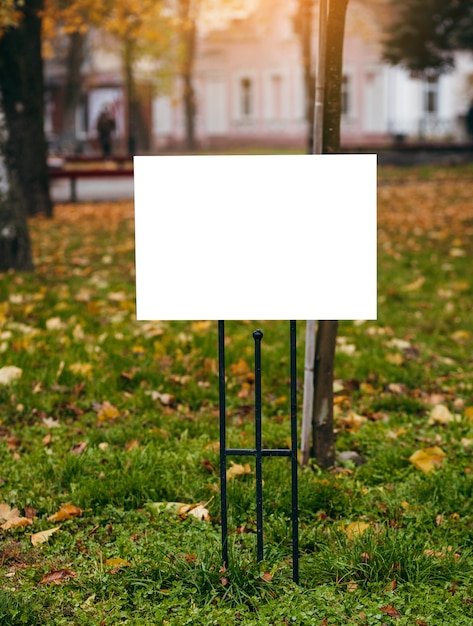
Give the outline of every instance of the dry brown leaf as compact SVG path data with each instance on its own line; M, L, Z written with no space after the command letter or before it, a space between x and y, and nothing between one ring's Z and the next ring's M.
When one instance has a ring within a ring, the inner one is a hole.
M401 614L399 612L394 606L390 605L387 605L383 607L380 607L380 611L381 611L394 618L401 618Z
M368 420L368 418L364 416L358 414L353 411L349 411L349 413L344 417L339 417L337 420L338 423L349 432L355 432L359 430Z
M231 467L227 469L226 474L227 481L231 480L237 476L247 474L251 474L252 472L250 465L248 463L244 465L232 463Z
M72 449L71 448L71 453L76 455L78 456L82 454L85 450L87 446L87 442L83 441L81 441L74 445Z
M39 582L39 584L60 584L65 580L70 577L77 577L76 573L69 569L62 569L58 570L52 571L45 575Z
M269 572L264 572L261 576L262 579L267 582L271 582L273 578L273 575Z
M61 528L59 526L53 528L38 532L31 535L31 542L33 546L39 545L48 541L50 536L56 532Z
M33 523L33 520L25 517L16 516L12 516L3 524L0 527L3 530L8 530L12 528L16 528L34 524Z
M81 515L83 511L79 508L74 505L69 503L63 506L59 511L52 515L47 518L50 521L56 521L56 522L70 519Z
M7 520L12 517L16 517L20 515L19 509L15 508L12 509L8 504L4 503L0 503L0 519Z

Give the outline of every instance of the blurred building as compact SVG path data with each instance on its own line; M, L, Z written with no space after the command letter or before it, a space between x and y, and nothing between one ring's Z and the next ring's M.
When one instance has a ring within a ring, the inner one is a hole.
M198 39L194 78L196 97L196 140L203 147L234 144L262 144L304 146L307 130L304 114L305 101L301 46L297 25L297 0L258 0L252 9L225 24L201 30ZM356 0L349 3L344 51L344 70L342 90L342 144L370 145L408 139L466 141L464 117L473 96L473 55L458 52L455 71L438 79L424 80L411 77L407 71L382 63L379 39L381 27L372 11ZM81 100L76 112L75 146L87 150L94 148L96 119L103 104L111 105L117 120L116 144L119 151L126 150L130 132L126 100L118 55L94 45L89 47L81 70L82 86ZM142 125L141 137L136 151L156 151L181 145L185 136L184 106L178 78L167 92L155 93L145 71L138 71ZM61 144L61 91L64 87L64 66L56 62L48 62L46 77L48 100L47 130L52 138ZM314 17L314 57L316 50L317 11Z

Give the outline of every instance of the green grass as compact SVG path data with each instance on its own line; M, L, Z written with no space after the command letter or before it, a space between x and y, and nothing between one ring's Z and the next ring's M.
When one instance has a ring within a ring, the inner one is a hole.
M252 471L229 481L230 565L221 571L218 430L217 330L215 323L135 321L133 215L130 203L57 206L55 221L31 220L37 271L33 274L6 273L0 283L0 366L12 365L22 369L22 378L0 388L0 501L34 517L32 525L0 531L0 624L108 625L113 624L304 624L345 626L418 625L468 625L473 622L472 571L473 336L471 258L473 223L471 168L379 170L379 197L378 322L341 322L336 364L336 423L337 451L356 450L367 462L357 467L350 461L323 472L314 463L299 470L301 579L298 587L291 582L290 467L286 458L264 460L265 562L256 564L254 463L246 458ZM252 330L263 327L263 435L265 447L289 445L288 323L284 322L243 321L227 323L228 399L228 445L234 447L253 445ZM149 509L149 502L208 503L210 522ZM436 446L445 453L440 466L425 474L408 460L415 451ZM83 510L81 515L61 521L47 520L68 502ZM447 406L454 419L445 423L429 423L433 405ZM30 535L56 526L60 528L42 545L32 546ZM58 584L40 583L48 573L63 570L73 572ZM304 324L298 324L299 381L302 377ZM353 420L353 413L365 418L360 424Z

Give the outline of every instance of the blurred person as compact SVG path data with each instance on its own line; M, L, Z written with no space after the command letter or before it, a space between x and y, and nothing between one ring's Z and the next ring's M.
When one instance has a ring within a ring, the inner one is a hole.
M104 158L108 158L111 154L112 150L112 139L111 137L116 128L116 123L109 106L105 104L97 120L97 131L102 153Z

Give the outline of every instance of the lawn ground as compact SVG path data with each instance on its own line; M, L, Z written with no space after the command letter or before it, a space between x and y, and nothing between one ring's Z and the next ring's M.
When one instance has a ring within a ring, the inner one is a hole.
M57 205L54 221L36 218L30 222L37 268L34 274L3 274L0 290L0 625L266 624L467 626L473 623L473 463L473 337L471 252L473 248L473 167L379 170L378 322L341 322L337 349L335 393L337 451L356 451L365 463L346 462L327 472L313 464L300 470L300 586L291 583L289 462L284 458L264 460L265 562L255 564L254 464L229 470L230 565L227 571L220 568L217 342L215 322L135 322L133 204ZM287 322L242 321L227 324L229 446L247 446L253 441L252 329L264 328L263 364L264 446L284 447L289 439L289 411ZM205 504L209 519L202 521L191 514L151 503ZM299 373L302 380L304 323L299 323Z

